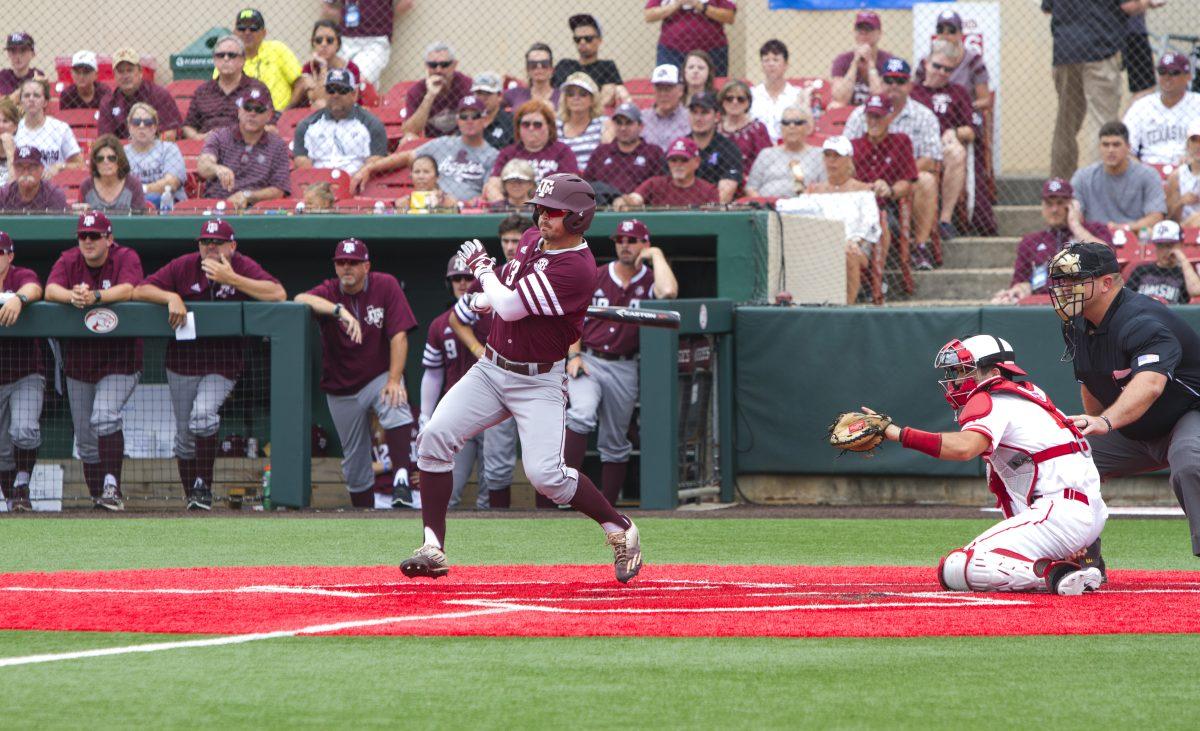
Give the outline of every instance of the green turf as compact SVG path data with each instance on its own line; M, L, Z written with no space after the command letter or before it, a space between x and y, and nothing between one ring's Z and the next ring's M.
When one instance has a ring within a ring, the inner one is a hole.
M1004 727L1094 729L1119 725L1136 728L1194 728L1195 720L1179 700L1193 696L1193 659L1200 651L1200 638L1194 636L929 638L894 640L370 638L308 638L73 661L0 670L6 705L5 728L87 725L93 727L316 727L401 726L425 728L933 728ZM20 633L0 633L0 656L35 650L76 649L174 639L162 636Z
M0 551L0 571L138 568L225 565L371 565L400 562L421 539L416 517L391 520L335 519L295 519L257 520L212 517L203 519L153 518L110 520L46 519L5 521L3 528L5 550ZM854 565L930 565L952 547L963 545L994 522L987 520L901 520L695 519L643 518L639 520L647 562L674 563ZM611 558L599 531L592 522L577 516L513 520L450 518L447 550L453 564L508 564L599 563ZM1190 554L1186 521L1180 520L1111 520L1104 531L1105 554L1113 567L1200 569L1200 564Z

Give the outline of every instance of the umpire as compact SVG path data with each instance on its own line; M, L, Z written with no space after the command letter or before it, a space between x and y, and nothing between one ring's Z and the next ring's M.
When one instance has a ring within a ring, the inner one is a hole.
M1076 378L1080 383L1084 414L1071 417L1090 441L1094 461L1103 479L1170 468L1170 484L1189 521L1193 553L1200 557L1200 335L1163 303L1124 287L1114 251L1103 244L1072 242L1050 261L1051 302L1064 322L1063 331ZM1099 540L1089 551L1089 559L1099 561Z

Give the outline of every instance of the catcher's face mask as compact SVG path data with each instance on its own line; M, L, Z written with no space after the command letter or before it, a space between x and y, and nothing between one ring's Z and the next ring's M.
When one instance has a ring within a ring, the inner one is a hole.
M947 401L955 411L964 407L968 397L978 385L978 370L973 354L958 340L953 340L941 349L935 359L934 366L943 370L944 378L939 380Z

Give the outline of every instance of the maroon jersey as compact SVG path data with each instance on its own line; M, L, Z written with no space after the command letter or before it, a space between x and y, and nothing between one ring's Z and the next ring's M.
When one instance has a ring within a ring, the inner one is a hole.
M72 83L63 89L60 98L60 109L98 109L103 99L111 93L111 88L106 84L95 81L93 97L90 101L85 101L80 94L76 85Z
M743 157L743 169L748 173L760 151L775 146L766 127L760 120L752 120L734 133L723 132L737 146Z
M870 95L867 75L859 68L856 72L856 76L852 99L852 104L856 106L863 104ZM850 69L854 56L854 51L848 51L836 56L831 66L831 78L843 78ZM881 49L876 50L876 68L881 75L884 71L887 63L894 55Z
M624 153L616 142L601 144L592 153L582 177L592 182L605 183L613 186L622 194L633 192L640 184L651 177L662 174L666 168L664 149L640 139L638 146L632 152Z
M488 344L505 359L521 362L552 362L564 359L569 346L581 337L584 318L595 282L595 261L586 241L573 248L547 252L542 249L542 242L538 228L530 228L524 234L516 256L504 266L499 275L500 283L515 290L529 315L519 320L508 322L497 316L493 318Z
M165 356L165 367L175 373L192 376L216 374L235 380L242 370L243 342L241 338L227 338L210 338L186 341L172 340L168 343ZM143 282L178 295L185 301L222 302L249 301L254 299L230 285L215 285L201 270L201 257L198 251L175 258ZM253 280L279 282L251 258L234 251L230 263L235 273Z
M518 141L501 149L491 172L491 177L499 177L505 165L512 159L528 160L533 166L538 180L555 173L580 173L576 157L570 148L560 141L555 141L535 153L528 151Z
M652 267L644 264L627 284L622 284L616 272L616 261L598 267L591 304L596 306L637 307L641 300L654 298L654 275ZM639 329L636 325L615 323L592 318L585 319L582 340L582 345L587 348L615 355L628 356L637 353L639 348Z
M427 138L437 137L457 132L456 122L457 110L460 100L471 93L472 78L456 70L448 87L433 99L423 134ZM423 78L406 91L405 106L410 114L417 110L427 93L427 82Z
M931 109L937 118L942 132L948 129L966 126L976 128L974 116L973 99L967 89L955 84L949 84L944 87L934 88L915 84L911 93L911 98Z
M352 295L342 292L338 278L330 278L307 293L342 305L358 319L362 333L362 344L355 344L338 321L331 317L320 318L319 323L322 335L323 369L320 386L324 392L334 395L355 394L376 377L390 369L390 344L394 336L416 328L417 323L398 281L390 274L370 272L362 290Z
M915 181L918 173L911 140L907 135L900 133L888 133L878 144L872 143L866 135L852 140L856 178L869 184L882 178L889 186L901 181Z
M705 16L704 7L690 11L681 9L662 20L658 43L663 47L683 53L693 49L698 49L707 51L728 46L724 25ZM731 0L709 0L708 4L715 8L737 10L737 4ZM651 9L667 4L662 0L646 0L645 9Z
M0 338L0 383L8 384L34 373L42 373L42 362L39 338ZM41 284L34 270L16 266L10 266L0 283L0 292L7 296L14 296L19 289L29 283Z
M157 111L159 119L158 127L160 132L175 131L183 124L176 101L165 88L152 82L143 80L131 97L119 89L115 89L100 102L97 131L101 135L111 133L122 139L129 139L129 133L125 119L133 105L139 102L147 103Z
M452 307L434 319L429 328L421 364L426 368L442 368L446 371L441 394L444 394L465 375L468 370L476 363L476 359L458 339L450 325L450 314L456 310ZM476 338L481 342L486 342L490 331L492 316L488 314L476 318L471 326Z
M132 374L140 371L142 362L142 340L138 338L118 338L100 336L89 339L69 339L64 341L64 370L67 376L79 381L94 383L109 374ZM74 247L63 252L53 266L47 284L56 284L69 290L80 284L87 284L93 291L106 290L121 284L138 285L144 277L140 258L134 250L113 242L105 262L99 269L88 266L79 249Z
M1029 283L1033 294L1046 294L1048 286L1048 267L1050 259L1075 238L1070 229L1066 227L1060 228L1049 228L1029 234L1022 238L1017 249L1013 275L1010 287L1024 281ZM1111 233L1104 224L1085 220L1082 225L1095 236L1112 246Z
M678 187L670 176L660 176L647 179L640 184L635 191L642 198L645 205L651 207L685 207L719 203L719 192L715 185L697 177L689 187Z

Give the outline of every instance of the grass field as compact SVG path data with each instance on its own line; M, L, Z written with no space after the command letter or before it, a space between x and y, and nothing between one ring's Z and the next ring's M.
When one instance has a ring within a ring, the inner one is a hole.
M1061 728L1136 727L1179 728L1196 726L1183 700L1194 695L1192 674L1200 652L1200 638L1187 634L1072 637L853 639L696 638L298 637L234 645L0 668L4 727L313 727L554 728L558 727L927 728L1050 726ZM168 518L4 520L0 526L0 566L5 572L240 565L374 565L396 563L420 536L416 520L207 518ZM641 519L648 562L706 564L929 565L949 546L960 545L991 523L987 520ZM451 519L448 550L456 564L604 563L611 559L594 525L570 515L535 519ZM1105 531L1105 553L1114 568L1195 569L1182 520L1112 520ZM179 636L90 633L0 632L0 658L177 640Z

